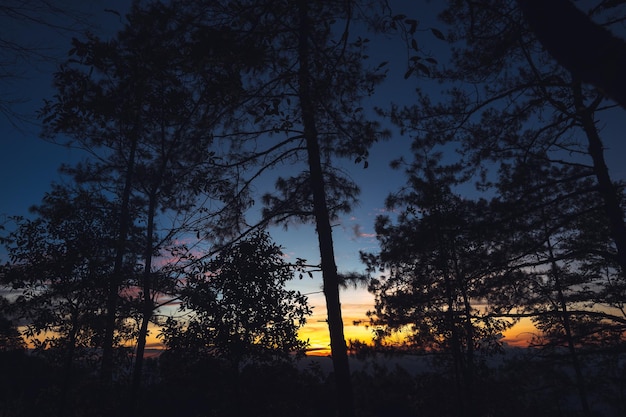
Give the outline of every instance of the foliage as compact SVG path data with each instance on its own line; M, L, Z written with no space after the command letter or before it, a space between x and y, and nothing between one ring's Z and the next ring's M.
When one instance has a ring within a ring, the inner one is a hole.
M351 25L361 17L367 18L371 3L358 1L332 2L285 1L281 0L245 1L227 2L228 6L217 10L230 12L229 18L251 35L264 59L252 77L245 78L245 88L251 92L251 100L244 105L250 125L245 124L236 133L243 139L237 147L234 159L254 168L249 176L253 179L271 168L287 164L295 166L288 171L283 170L276 182L275 192L269 192L262 198L265 205L263 213L264 221L286 225L293 221L315 223L319 243L320 259L332 352L338 391L338 413L347 416L354 415L350 385L349 367L339 297L339 287L330 220L350 210L356 200L358 187L339 165L346 160L366 163L370 146L388 135L361 105L385 77L384 63L370 67L366 61L368 39L351 34ZM377 3L384 9L384 2Z
M234 200L237 187L226 176L228 171L216 166L216 152L212 150L213 132L217 127L228 123L228 117L240 89L240 64L227 59L226 51L218 49L234 42L226 29L208 27L201 16L194 16L184 2L170 4L158 3L143 8L136 4L127 17L128 23L113 39L105 40L89 34L85 39L74 39L69 59L55 74L55 86L59 92L41 109L40 116L44 122L44 137L51 140L67 140L69 144L87 149L97 157L73 167L66 166L62 169L80 182L96 183L113 193L121 200L125 184L130 181L133 204L142 207L134 215L146 221L150 195L158 197L155 211L170 212L182 217L186 213L194 213L204 197L224 202ZM229 211L223 210L211 228L237 229L237 219L228 218ZM214 43L207 43L206 38L212 38Z
M576 346L585 345L589 347L595 344L591 323L596 322L598 334L614 331L618 333L623 326L619 311L622 307L623 294L622 283L603 205L598 201L598 197L591 192L595 187L593 179L578 168L535 162L532 166L528 163L502 166L499 186L501 198L500 203L511 219L508 237L504 241L510 264L527 270L524 282L527 291L518 293L518 309L532 314L539 328L554 337L553 342L559 344L564 342L562 338L570 320L573 327L578 327L577 322L588 329L584 333L576 332ZM598 310L606 314L595 315Z
M388 248L399 248L398 253L411 244L425 247L428 272L442 264L433 241L454 248L454 253L464 253L452 234L438 240L421 224L429 220L443 230L462 231L469 225L489 233L475 235L487 242L484 247L470 236L462 235L462 242L479 251L470 256L484 278L476 286L481 292L469 293L469 299L488 302L488 317L533 317L549 346L565 346L557 351L567 357L574 373L573 384L585 415L591 415L584 368L579 361L580 349L603 345L619 346L623 328L624 236L622 185L610 178L604 159L604 148L597 124L602 112L613 107L600 91L586 85L551 59L525 24L517 2L497 2L485 0L476 2L448 2L440 16L450 29L446 36L453 46L450 65L432 72L434 77L446 83L444 95L435 97L418 90L417 104L393 109L389 115L402 130L413 135L414 162L406 163L410 189L429 181L435 186L420 189L427 197L417 201L411 213L415 221L403 211L398 218L398 225L408 224L406 230L420 232L413 235L418 244L403 238L405 230L379 223L380 230L394 243L390 244L382 237L382 254ZM491 200L476 212L469 205L458 211L469 217L440 215L439 222L433 221L428 198L436 201L446 186L465 186L471 180ZM443 185L430 181L428 170L416 173L415 167L428 166L424 156L439 151L450 153L453 148L458 154L449 167L437 167L449 181ZM399 299L414 282L406 280L391 288L375 288L392 300L397 293ZM432 301L409 296L404 304L414 305L418 311L432 305ZM616 21L602 14L602 6L590 10L609 25ZM424 321L422 331L425 335L443 321ZM411 273L414 259L410 256L403 258L391 252L409 265L405 270ZM433 282L426 281L423 292L433 289ZM389 273L391 283L397 270L392 267ZM448 266L449 271L465 271L461 261L459 270ZM450 303L444 310L451 316L453 309ZM395 163L397 167L406 166L402 160ZM401 192L399 202L407 204Z
M26 345L20 332L15 325L14 320L10 320L12 307L9 301L3 297L0 297L0 352L7 351L20 351L25 349Z
M378 335L381 339L395 331L409 332L405 335L415 347L428 350L451 350L450 333L463 332L464 346L474 345L497 349L499 333L507 327L505 322L491 322L485 309L481 310L470 305L482 301L489 291L489 286L495 278L490 256L494 243L488 235L490 210L485 201L472 201L453 194L442 184L424 182L429 189L438 191L437 196L419 189L405 199L405 207L399 214L395 223L387 216L380 216L376 223L376 231L382 250L378 255L362 254L372 272L379 270L385 275L373 279L369 289L376 295L376 310L372 314L374 324L387 326L388 331ZM471 322L471 331L464 325Z
M69 144L86 149L93 157L89 160L63 170L77 182L104 189L118 201L119 211L114 237L117 241L114 265L109 288L102 372L103 379L110 379L111 340L114 334L114 316L118 314L116 299L122 285L121 261L134 244L140 247L143 272L137 282L142 303L137 315L140 325L137 339L136 384L140 379L142 361L148 327L157 305L156 299L176 286L177 271L169 262L162 268L156 267L156 259L177 252L179 260L188 258L187 247L176 242L194 231L199 238L216 240L237 234L248 199L237 186L237 174L216 165L216 153L213 149L213 131L227 124L236 98L240 93L240 63L228 59L231 51L211 42L218 40L233 45L231 30L208 26L204 16L195 14L193 7L185 2L157 3L145 6L135 3L126 18L126 26L108 41L89 34L83 39L74 39L69 59L55 74L56 96L45 104L40 115L44 122L44 137L53 140L66 137ZM133 241L127 231L138 224L144 226L143 236ZM200 230L211 230L204 236L200 236Z
M493 255L499 243L492 207L484 200L475 201L463 198L451 191L457 180L458 167L439 165L437 155L431 157L424 151L425 157L416 156L415 162L407 168L408 186L388 199L388 207L398 213L395 222L388 216L377 216L375 228L381 251L375 254L361 253L362 258L373 276L369 288L375 297L375 310L367 313L376 329L375 343L383 349L389 348L389 341L400 335L401 341L398 350L438 354L445 369L454 377L458 409L474 410L474 386L479 368L490 355L502 351L502 333L513 321L491 316L492 309L488 302L494 283L513 276L508 270L498 268L498 260Z
M186 320L169 318L161 334L168 349L194 352L194 354L226 358L237 367L244 360L265 360L277 357L285 357L293 352L302 352L308 343L298 339L297 330L306 323L306 318L311 312L306 302L306 297L296 291L285 289L285 283L294 277L294 267L286 262L279 247L272 242L266 233L258 232L226 249L211 260L198 265L188 275L185 287L181 292L181 310L190 312L192 316Z
M450 83L451 87L446 93L447 97L437 104L424 100L420 114L425 123L418 122L413 128L427 132L420 140L459 143L466 164L482 170L484 187L493 185L496 170L502 165L528 164L529 168L549 161L566 169L578 167L578 174L595 178L596 188L585 186L578 192L595 194L595 199L603 203L621 270L626 264L626 230L618 192L620 184L610 177L605 160L605 147L598 122L615 106L607 100L603 92L583 84L557 63L542 49L537 39L525 24L516 2L501 2L481 1L470 7L464 2L449 5L441 15L451 28L449 37L454 43L452 66L436 75ZM623 14L623 4L607 13L600 3L589 12L608 27L618 20L613 17ZM578 193L569 193L575 199Z
M503 230L500 256L507 266L524 270L523 291L512 289L508 300L537 319L555 338L552 342L563 343L563 333L571 333L568 322L579 320L585 331L574 338L583 345L593 344L594 333L623 329L624 235L622 184L609 177L598 121L614 106L605 100L603 92L584 85L547 55L526 25L516 2L481 1L469 6L466 2L451 3L441 15L451 28L448 38L456 42L451 66L437 75L453 85L440 103L431 102L423 95L418 113L423 118L402 118L404 128L428 133L419 136L414 145L459 143L463 164L479 169L481 188L496 194ZM623 10L598 3L597 7L590 9L591 16L609 27Z
M4 239L10 260L3 268L3 284L10 287L18 295L13 305L14 314L27 323L25 335L31 344L43 348L53 346L69 349L76 347L95 347L101 344L103 312L105 308L106 289L111 278L111 269L114 252L114 237L110 232L116 228L114 213L116 207L103 195L88 189L71 189L57 185L45 196L41 205L32 209L37 216L33 219L17 218L17 228ZM133 281L134 267L131 255L125 267L129 285Z

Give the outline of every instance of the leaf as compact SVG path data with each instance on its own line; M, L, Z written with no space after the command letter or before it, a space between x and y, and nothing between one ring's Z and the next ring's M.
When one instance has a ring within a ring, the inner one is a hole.
M430 57L426 59L426 61L432 64L438 64L438 61L435 59L431 57Z
M431 28L431 31L434 36L441 40L445 40L445 37L443 33L439 30L435 28Z
M368 161L366 160L364 163L364 169L367 169L369 165Z
M420 63L417 64L418 69L422 72L427 76L430 76L430 72L429 68L425 65Z
M415 33L417 26L418 23L417 20L413 19L407 19L406 18L405 23L410 25L409 33L411 34L411 35Z
M411 44L412 48L416 51L418 51L418 45L416 40L414 39L412 39Z
M404 75L404 79L408 79L411 75L413 73L414 69L413 67L412 67L407 70L407 71Z

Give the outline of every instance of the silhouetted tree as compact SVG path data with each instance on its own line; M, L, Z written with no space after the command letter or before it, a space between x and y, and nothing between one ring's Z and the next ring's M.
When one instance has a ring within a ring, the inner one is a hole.
M518 310L531 316L542 333L541 342L552 348L564 347L574 372L582 409L587 415L591 414L582 362L579 358L582 350L588 353L599 348L598 341L615 346L615 337L624 330L623 304L624 290L612 252L609 227L603 214L604 208L593 193L583 191L595 189L594 178L577 167L554 165L520 161L515 165L502 167L500 179L501 203L509 218L508 236L503 241L509 253L510 263L526 271L524 280L520 282L525 288L510 299L513 304L518 304Z
M543 51L536 37L527 27L516 2L502 2L480 1L470 5L462 2L449 6L442 14L442 19L452 27L448 39L453 42L463 40L464 44L454 49L452 66L436 75L454 85L449 91L450 104L434 103L424 96L422 106L414 116L422 121L417 129L428 131L430 140L461 142L468 162L488 167L518 155L525 158L548 158L552 161L591 167L598 185L598 197L603 200L622 271L626 269L626 231L617 185L610 175L604 158L604 146L597 123L602 117L602 112L613 107L598 90L581 84L581 80L564 69ZM619 17L620 13L616 7L614 14ZM614 21L607 18L607 26Z
M182 2L170 4L156 3L145 8L135 4L127 17L129 23L110 42L91 36L84 40L74 40L73 57L54 77L59 94L42 111L49 138L64 132L73 141L93 153L95 157L81 165L64 169L78 181L98 184L116 195L120 204L116 265L109 291L107 330L101 372L103 380L111 380L111 343L119 289L122 277L118 266L130 243L143 245L143 275L138 285L141 290L141 319L135 363L134 391L138 390L148 324L156 307L155 298L163 288L157 288L155 278L167 276L155 270L154 259L165 254L166 249L177 252L180 257L185 245L175 248L174 242L185 232L200 235L199 230L235 232L244 206L241 202L245 196L227 176L229 171L216 167L212 130L227 123L232 99L239 89L239 69L229 59L230 51L222 42L232 42L227 31L209 27L203 19ZM127 242L127 228L136 223L144 223L146 232L141 242ZM211 200L215 208L209 211L205 204Z
M378 124L369 118L361 103L384 77L384 63L377 63L370 69L366 61L367 39L353 35L350 30L368 9L359 2L293 2L269 0L261 2L229 2L230 19L257 47L263 57L263 65L257 67L253 75L244 79L246 89L252 98L245 107L250 125L243 124L236 132L243 140L233 159L257 167L249 177L254 178L270 168L289 163L296 167L276 181L276 192L265 195L265 219L284 224L294 220L314 223L317 232L332 354L337 385L338 414L348 417L354 415L350 375L339 296L339 283L330 221L335 216L350 209L358 193L358 187L341 170L339 161L355 161L367 164L369 145L386 136Z
M169 318L162 332L162 336L168 349L175 351L191 352L198 356L212 356L227 359L238 374L241 362L246 360L263 361L289 357L291 353L303 353L307 343L298 338L298 329L305 324L307 316L311 314L305 297L297 291L285 289L285 283L294 278L295 266L286 262L280 248L272 242L266 232L256 232L227 248L213 259L198 265L192 270L180 295L181 309L190 313L191 317L187 319Z
M461 82L476 86L470 90L459 84L450 89L450 103L433 103L423 96L422 106L413 120L423 120L410 128L429 132L420 136L420 141L440 143L461 142L463 154L468 165L480 166L483 171L482 185L487 188L499 181L499 191L504 200L511 202L509 209L519 208L520 219L541 218L548 214L552 215L550 231L557 226L571 234L584 234L584 239L570 239L568 244L578 243L577 252L568 249L568 253L596 266L603 263L612 276L617 270L622 277L611 277L615 297L604 294L601 298L608 303L621 303L626 261L626 230L623 219L622 186L611 178L604 157L604 147L598 126L604 111L613 108L597 90L581 85L581 80L564 70L545 53L525 24L516 3L483 1L469 5L464 2L449 6L442 15L443 20L454 26L449 35L451 41L464 39L465 44L456 49L453 58L454 66L438 75L452 83ZM525 226L528 233L537 233L544 227L537 223ZM608 225L613 244L607 243L601 232L608 230L602 225ZM591 13L602 11L605 5L598 3ZM615 16L624 16L623 8L615 7ZM615 21L606 17L607 26ZM602 213L602 219L592 220Z
M506 273L505 279L491 280L487 294L495 316L532 306L531 298L543 299L541 311L547 312L551 322L572 342L575 337L574 321L598 323L599 334L621 328L620 308L626 263L624 240L625 234L620 186L609 176L597 123L602 117L601 111L616 107L604 100L605 96L565 70L547 54L525 22L516 2L495 2L486 0L475 2L449 2L439 17L451 27L446 37L453 46L450 62L446 69L433 70L431 75L447 85L446 95L438 98L419 91L417 105L395 110L390 115L401 128L414 135L413 149L439 148L446 151L448 157L462 167L465 178L476 180L480 191L496 197L492 202L492 227L500 236L494 235L498 245L492 245L489 256L497 260L497 268ZM611 318L598 313L598 303L616 307ZM618 296L606 296L604 288L610 282ZM585 403L585 393L580 392L583 411L590 412ZM610 230L613 241L606 241L606 230ZM569 347L570 359L575 360L576 353ZM592 307L575 313L584 304ZM457 148L459 154L451 155L449 150ZM572 324L569 337L565 328ZM606 273L598 273L602 264Z
M18 219L17 228L5 238L10 261L4 268L3 284L13 289L17 296L14 307L14 314L26 323L25 335L36 349L49 349L61 353L63 376L59 412L63 414L65 401L72 378L73 365L81 349L91 349L100 346L103 335L102 313L106 306L106 287L111 274L115 250L113 233L116 229L115 207L106 197L95 191L87 189L72 190L62 186L56 186L45 196L41 205L33 208L34 219ZM128 276L135 275L133 253L128 253L124 267ZM130 337L118 323L121 341Z
M420 157L417 151L415 162L407 167L408 186L387 198L387 207L399 212L395 222L388 215L377 218L375 227L381 253L361 255L373 277L369 289L375 296L375 310L369 313L373 325L378 329L375 341L383 346L389 336L402 335L401 348L426 352L435 352L450 356L450 365L456 386L456 409L468 415L478 415L479 406L475 399L478 368L484 356L499 351L501 332L510 325L509 321L491 318L489 306L477 307L478 303L487 301L488 287L497 275L506 275L507 271L497 270L492 264L491 253L497 244L494 238L490 207L485 200L474 201L462 198L451 190L456 183L458 167L440 165L439 157L422 150L424 156Z

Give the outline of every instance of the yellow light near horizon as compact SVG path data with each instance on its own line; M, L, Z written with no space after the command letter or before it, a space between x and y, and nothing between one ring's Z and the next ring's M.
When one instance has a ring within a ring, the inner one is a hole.
M358 340L367 343L372 342L372 330L367 326L368 320L366 316L367 311L372 309L374 299L372 295L363 289L342 292L341 297L342 316L344 325L344 337L346 341L353 340ZM303 340L309 340L308 355L322 356L326 356L330 355L330 339L327 321L325 300L323 294L319 293L309 297L309 301L310 305L314 306L312 316L308 317L306 325L299 332L299 337Z
M299 332L299 338L309 341L309 348L306 355L317 356L326 356L330 355L330 342L329 331L325 315L327 311L318 308ZM356 304L342 305L344 311L350 314L343 314L344 330L344 336L346 341L355 340L368 344L372 343L373 337L372 327L367 326L368 320L365 315L368 308L363 309L365 304ZM508 346L515 347L527 347L532 339L538 332L530 318L524 318L503 333L503 340ZM361 321L358 325L353 323Z
M330 342L329 329L325 319L316 319L315 323L310 321L299 332L299 337L303 340L309 340L309 347L307 351L307 355L326 356L330 355ZM344 337L347 342L351 340L357 340L366 343L372 343L372 329L363 324L356 325L352 322L362 320L362 318L356 319L344 317Z
M509 346L518 347L527 347L532 339L538 332L538 330L532 322L530 318L522 318L520 321L510 328L503 332L504 340Z

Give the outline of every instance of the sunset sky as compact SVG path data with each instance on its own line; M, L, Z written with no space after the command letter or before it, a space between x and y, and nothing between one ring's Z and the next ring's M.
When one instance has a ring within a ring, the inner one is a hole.
M0 224L4 224L8 215L26 215L30 206L38 204L52 181L64 181L57 171L59 164L77 162L82 156L80 152L47 143L38 138L39 128L32 117L42 103L42 99L51 95L51 76L54 66L49 62L38 62L34 65L25 62L21 76L11 81L10 90L17 99L25 99L14 108L31 118L25 122L11 121L0 115L0 176L3 180L0 190ZM334 235L337 264L340 272L363 271L364 267L359 260L359 251L375 251L377 247L373 226L376 216L384 213L384 200L387 195L402 185L404 180L402 173L389 169L389 160L409 153L410 139L396 134L389 142L378 144L372 149L367 170L347 160L345 168L362 188L361 202L353 211L334 222ZM314 313L301 333L302 338L309 339L311 351L326 352L329 346L324 299L321 290L321 276L315 272L313 279L306 277L289 284L308 296L310 304L314 307ZM369 340L372 331L366 327L366 312L372 308L374 297L363 288L342 290L342 305L346 339ZM312 265L320 261L315 230L309 225L293 225L286 230L276 227L271 232L276 242L283 246L287 259L306 258ZM620 109L619 116L607 123L605 141L612 151L607 154L612 174L617 178L626 178L626 166L623 162L626 122ZM390 79L376 95L377 102L384 106L391 101L404 102L412 100L409 94L419 80L403 80L404 68L392 67L389 74ZM97 13L101 32L111 34L120 24L119 17L102 11L128 2L97 0L82 2L76 0L67 2L84 7L90 13ZM63 56L69 47L69 36L47 29L37 33L30 31L21 34L39 45L45 45L53 56ZM512 345L522 345L534 330L529 320L524 320L506 333L506 342ZM373 59L392 61L402 49L401 45L389 43L377 46L372 54ZM445 44L438 43L424 31L423 39L426 46L432 45L433 57L446 56ZM151 341L154 346L158 344L153 330ZM418 17L425 12L421 9L412 13ZM4 263L4 254L0 251L0 258ZM353 325L354 321L362 321L361 325ZM16 34L21 30L15 27Z

